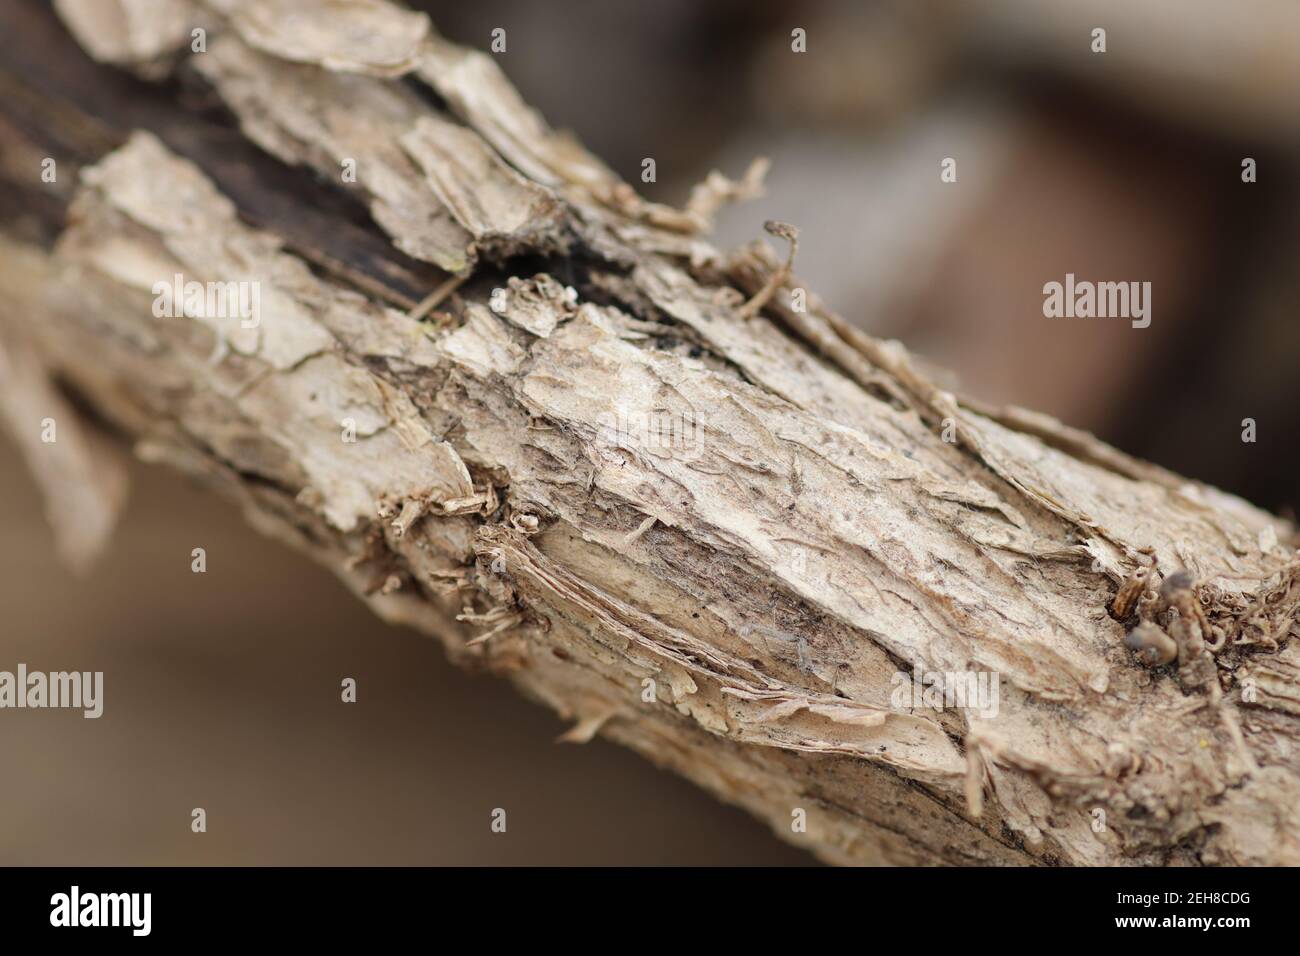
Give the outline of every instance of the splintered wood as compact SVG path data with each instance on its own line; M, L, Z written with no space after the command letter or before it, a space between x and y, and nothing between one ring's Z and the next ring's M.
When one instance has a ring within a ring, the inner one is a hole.
M151 76L167 70L202 78L236 117L244 136L278 159L335 183L352 160L356 193L394 246L457 277L415 314L392 309L326 266L309 267L274 231L254 228L204 169L143 128L84 172L67 226L53 248L0 235L0 256L30 265L0 274L2 331L66 384L149 455L199 475L242 503L251 521L328 564L382 615L437 635L457 662L498 672L575 722L571 741L603 734L690 778L831 862L914 864L1300 864L1300 675L1292 630L1298 600L1293 527L1241 501L1134 460L1040 414L984 407L934 386L902 346L858 333L814 299L795 303L792 267L763 245L722 256L701 236L719 202L758 190L761 165L736 184L716 175L683 211L649 203L527 107L489 56L448 44L424 17L385 3L136 0L94 5L63 0L56 7L92 57ZM154 284L173 278L258 284L261 322L201 314L154 318ZM1182 634L1192 619L1217 650L1142 658L1124 640L1137 623ZM995 708L950 706L952 695L912 694L931 674L992 676ZM1179 570L1188 576L1156 606L1161 579ZM191 27L203 25L207 52L191 52ZM791 832L794 810L806 811L807 832Z

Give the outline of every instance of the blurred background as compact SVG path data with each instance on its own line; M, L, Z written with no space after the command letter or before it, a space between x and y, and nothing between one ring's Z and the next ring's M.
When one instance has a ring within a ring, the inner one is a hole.
M860 2L524 0L467 4L420 2L446 37L485 49L496 26L507 29L503 68L553 125L566 127L651 198L679 205L712 167L737 177L757 154L772 158L766 198L724 212L719 244L755 240L770 217L800 226L799 277L838 313L951 369L965 393L1046 411L1136 454L1288 514L1297 501L1300 343L1300 6L1292 0L1094 0L1052 4L1026 0ZM751 820L610 744L554 745L565 726L497 681L456 671L431 641L375 621L328 573L249 530L233 510L164 470L135 466L131 502L107 558L83 581L59 566L34 487L9 444L0 448L0 668L104 670L105 716L96 722L62 711L0 713L0 863L795 864L810 860ZM1070 272L1084 280L1152 282L1152 325L1139 331L1122 320L1045 320L1042 286ZM360 685L357 705L339 703L339 681L351 675ZM191 548L207 548L208 574L190 573ZM508 834L489 833L492 808L508 810ZM207 810L208 834L190 833L191 807ZM940 182L940 161L956 159L957 182ZM642 159L655 159L657 182L641 183ZM1242 419L1257 421L1257 442L1242 442ZM1258 182L1242 183L1244 158L1256 160ZM807 53L791 52L793 29L805 30ZM1106 53L1092 52L1095 27L1106 29Z

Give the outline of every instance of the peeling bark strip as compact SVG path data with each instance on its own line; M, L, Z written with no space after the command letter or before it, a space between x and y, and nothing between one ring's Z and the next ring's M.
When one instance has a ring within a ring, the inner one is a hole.
M0 235L0 330L35 358L22 368L46 368L135 441L136 452L200 475L243 503L250 520L328 564L382 615L438 635L456 661L497 671L575 722L571 740L603 733L766 819L778 833L837 863L1300 864L1300 676L1293 630L1300 594L1293 528L1243 502L1128 457L1042 415L986 408L933 386L901 346L859 333L809 297L809 312L791 308L796 279L764 244L722 256L698 236L719 203L757 190L761 165L738 184L713 176L683 212L648 203L525 106L489 57L446 43L424 17L376 0L62 2L56 7L93 57L155 75L163 68L197 73L223 98L249 139L277 157L338 182L340 162L352 158L373 220L403 252L459 275L413 317L319 261L312 270L275 233L251 228L205 173L143 130L86 170L55 249ZM150 290L178 274L200 282L257 281L263 318L255 329L216 315L154 319ZM893 701L891 692L916 671L998 674L997 716ZM1173 646L1166 665L1151 667L1127 645L1158 630ZM14 430L31 429L31 383L4 394ZM191 26L208 30L208 53L188 54ZM421 83L437 92L446 112L412 91ZM790 832L794 810L806 810L807 833Z

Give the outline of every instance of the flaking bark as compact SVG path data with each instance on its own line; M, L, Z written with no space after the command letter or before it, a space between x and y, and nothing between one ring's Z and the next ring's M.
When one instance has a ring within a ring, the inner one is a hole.
M754 193L761 167L737 183L715 175L683 211L649 203L525 106L490 57L443 41L424 17L381 2L88 2L55 4L92 56L147 76L201 77L261 150L334 183L345 160L356 160L357 191L394 247L430 269L339 261L266 210L235 203L215 184L223 165L200 149L196 165L144 128L82 170L66 224L52 244L13 228L0 233L0 326L11 353L76 394L146 458L174 464L241 502L251 522L327 564L381 615L438 636L458 663L508 675L521 689L574 721L573 740L600 733L678 771L830 861L911 864L1300 863L1300 669L1291 628L1300 599L1293 527L1237 499L1131 458L1049 418L1019 409L990 409L941 389L902 346L859 333L809 295L807 312L792 308L793 274L755 308L745 308L785 263L765 244L722 255L701 236L720 201ZM1152 586L1181 568L1194 580L1197 627L1224 637L1217 656L1151 670L1124 643L1134 622L1186 630L1192 619L1153 591L1122 621L1109 612L1120 585L1153 561ZM253 330L234 317L154 318L152 286L178 273L201 282L258 281L263 321ZM999 676L999 715L892 706L897 673L991 670ZM4 395L13 430L36 429L29 385ZM666 445L639 424L653 419L681 428ZM113 499L88 476L84 495L110 512ZM207 29L207 53L189 55L192 24ZM437 288L446 296L412 313L415 301ZM807 833L791 832L796 807L807 811Z

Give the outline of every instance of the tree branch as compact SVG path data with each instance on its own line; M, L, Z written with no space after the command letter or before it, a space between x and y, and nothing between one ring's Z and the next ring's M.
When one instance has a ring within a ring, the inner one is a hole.
M383 3L123 0L110 4L65 1L57 8L93 56L170 83L158 88L81 63L33 5L5 14L27 39L0 47L0 82L15 91L0 120L31 163L5 165L15 191L1 236L0 331L144 456L196 474L242 504L251 521L330 566L381 615L438 636L456 662L495 671L575 722L575 740L601 732L763 818L779 833L837 863L1300 863L1300 660L1291 634L1300 597L1292 527L1232 497L1135 460L1043 415L985 406L938 389L899 343L874 341L827 310L764 244L721 255L701 237L716 201L697 196L685 212L649 203L525 106L489 57L439 39L424 17ZM179 301L177 317L156 317L160 285L248 282L260 295L259 316ZM912 692L911 673L993 677L996 695L966 708ZM40 184L38 158L57 152L81 171L79 187ZM1143 656L1153 627L1176 645L1176 659L1152 667ZM180 105L196 83L231 112ZM706 187L722 198L756 188L716 177ZM16 431L39 427L6 393ZM206 29L206 52L190 52L193 26Z

